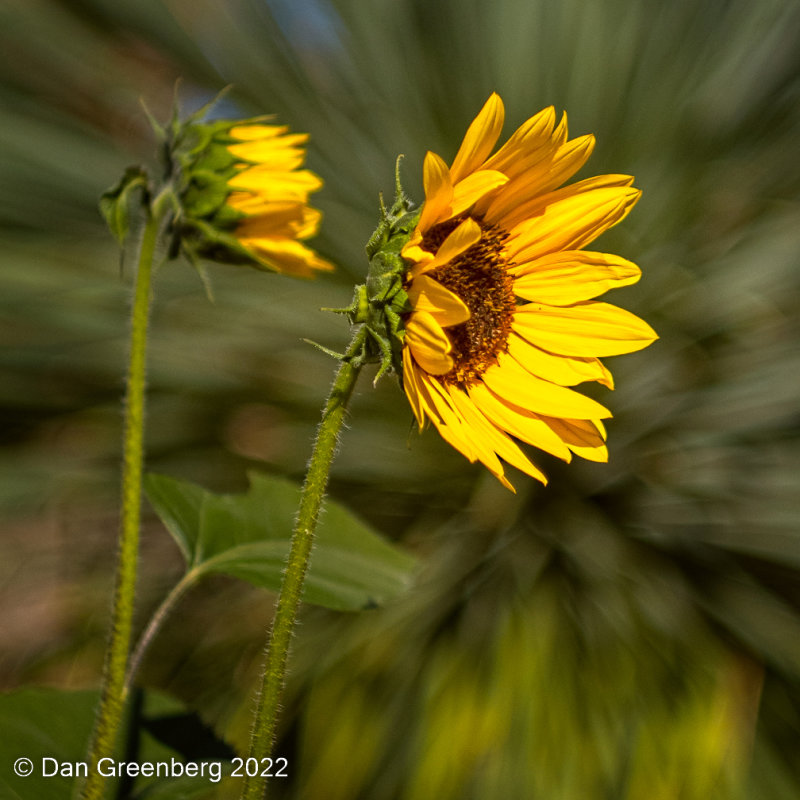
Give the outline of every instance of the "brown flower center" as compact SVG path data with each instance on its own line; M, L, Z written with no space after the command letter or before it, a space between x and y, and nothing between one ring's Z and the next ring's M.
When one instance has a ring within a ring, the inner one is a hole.
M460 298L469 308L471 316L465 323L445 328L453 347L451 355L454 361L452 370L439 378L446 384L473 385L489 367L496 363L499 354L507 351L513 313L516 307L512 277L508 271L509 264L504 251L504 242L509 234L476 218L482 233L480 241L445 265L432 271L430 275ZM462 216L434 226L423 238L422 247L434 254L445 239L466 217Z

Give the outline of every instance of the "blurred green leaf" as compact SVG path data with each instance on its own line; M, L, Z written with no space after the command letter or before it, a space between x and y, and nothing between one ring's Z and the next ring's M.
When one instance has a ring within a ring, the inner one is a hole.
M97 701L97 691L69 691L37 688L20 690L0 696L0 724L3 734L0 738L0 796L6 800L61 800L70 796L78 766L86 761L86 747L93 723ZM157 731L160 720L179 713L185 715L185 708L173 698L149 691L136 712L141 716L144 732L118 759L141 764L175 760L176 764L195 762L208 757L172 747L145 731ZM133 779L128 796L134 798L169 798L173 800L210 797L217 787L207 770L205 776L150 777ZM20 758L29 758L33 765L31 774L23 777L16 774L14 766ZM190 728L184 728L184 744L190 737ZM231 771L225 763L221 771L226 774ZM50 774L63 769L66 774Z
M150 473L145 480L145 490L151 503L180 548L190 572L196 578L213 573L230 575L274 591L279 590L290 543L295 513L299 503L300 489L291 481L250 472L250 490L245 495L216 495L194 484ZM329 500L319 524L304 593L307 602L339 610L358 610L380 606L403 592L410 582L415 559L386 541L341 505Z
M70 795L73 779L59 775L42 777L43 758L54 758L61 762L78 762L84 759L86 745L94 717L97 694L91 691L72 692L49 689L24 689L0 696L0 763L4 766L0 772L0 796L13 800L27 800L34 797L38 800L62 800ZM18 777L12 767L19 758L29 758L33 764L33 772L27 777Z

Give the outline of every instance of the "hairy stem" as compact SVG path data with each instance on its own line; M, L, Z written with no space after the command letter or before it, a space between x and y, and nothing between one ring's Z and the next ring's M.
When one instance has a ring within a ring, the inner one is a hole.
M297 520L293 533L291 547L276 608L266 652L265 664L250 743L249 758L255 760L259 767L256 776L245 777L242 800L262 800L266 790L266 777L262 777L262 759L270 756L275 736L280 697L283 689L289 648L313 544L316 525L346 409L361 368L360 356L366 337L366 328L359 327L342 361L322 414L301 497Z
M161 215L150 212L142 234L131 316L130 350L125 403L121 518L116 578L112 609L112 622L103 674L100 703L90 744L89 757L90 766L88 778L82 788L81 797L85 800L100 800L107 779L97 773L96 765L101 758L113 756L124 710L125 680L132 634L139 539L145 403L145 371L152 269L161 225Z

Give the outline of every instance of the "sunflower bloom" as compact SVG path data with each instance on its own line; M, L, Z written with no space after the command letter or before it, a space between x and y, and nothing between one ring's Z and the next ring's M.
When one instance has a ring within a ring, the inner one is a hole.
M404 388L420 428L430 419L444 439L471 461L480 461L511 491L501 460L546 483L546 477L520 448L517 439L569 462L574 454L593 461L608 461L603 422L612 412L570 387L591 380L613 389L612 375L599 358L641 350L658 337L651 327L630 312L593 299L612 288L634 283L641 276L638 266L618 256L582 249L627 215L640 196L629 175L602 175L562 186L587 160L595 143L592 135L568 139L566 116L557 124L552 106L531 117L492 155L505 119L502 100L494 93L470 126L450 168L437 154L428 151L424 163L425 202L417 224L401 253L407 265L404 287L411 309L405 319L402 362Z
M170 161L180 166L179 202L182 214L174 226L181 247L190 257L196 254L223 262L242 263L295 276L309 277L319 270L330 270L333 266L302 242L318 233L322 213L308 205L310 195L322 188L323 182L315 173L303 168L307 134L291 134L287 126L269 124L264 117L251 120L200 122L193 119L175 131Z

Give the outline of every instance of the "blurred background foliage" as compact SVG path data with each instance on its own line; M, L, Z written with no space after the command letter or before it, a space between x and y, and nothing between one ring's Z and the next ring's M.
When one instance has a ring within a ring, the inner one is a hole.
M611 397L610 465L539 460L552 479L546 490L517 474L515 497L429 432L416 435L405 399L392 381L361 385L334 470L331 494L420 556L424 565L414 592L390 608L357 616L308 609L299 631L278 752L290 759L292 778L275 784L274 797L388 800L490 798L796 798L800 792L800 452L797 447L800 391L800 7L792 0L561 0L7 0L0 8L0 400L2 411L0 466L1 685L94 686L101 666L115 542L122 378L130 272L98 218L96 200L129 163L151 161L153 141L138 98L162 119L169 113L176 78L185 107L193 109L230 83L224 114L271 113L312 137L308 162L327 182L317 202L327 215L317 246L340 269L311 283L212 265L213 305L190 266L170 263L157 278L150 358L148 466L219 490L244 490L248 468L300 478L334 363L301 339L340 348L348 336L342 319L318 310L347 303L366 266L362 247L376 223L378 191L392 192L395 155L403 152L406 189L421 199L421 160L427 148L451 159L466 126L493 89L503 95L511 128L548 103L568 110L572 134L596 133L598 148L584 174L630 172L645 195L633 214L601 244L640 263L644 280L610 298L649 320L662 336L648 351L610 361L619 387ZM214 578L180 607L146 663L142 679L198 709L220 736L241 747L247 736L252 683L273 600L263 592ZM139 598L142 622L180 572L179 554L151 516L146 522Z

